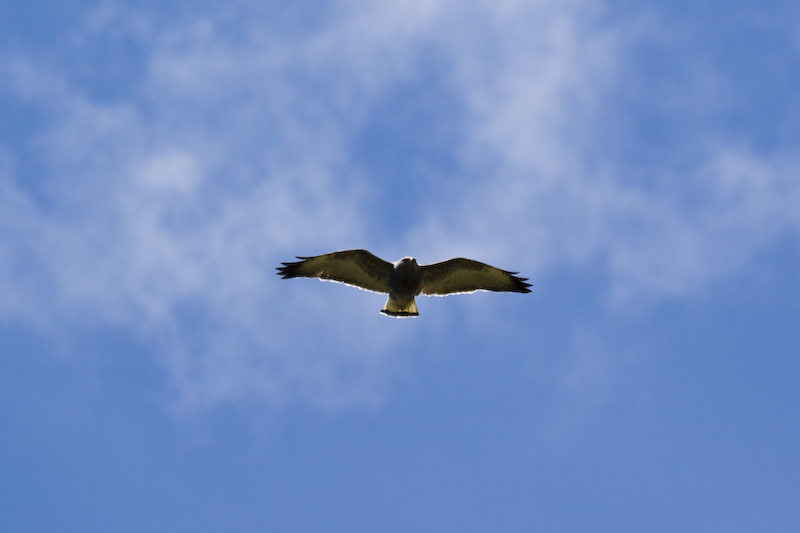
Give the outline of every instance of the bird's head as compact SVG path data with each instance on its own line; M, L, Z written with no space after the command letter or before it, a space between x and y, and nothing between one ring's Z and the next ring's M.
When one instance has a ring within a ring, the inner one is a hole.
M404 257L393 264L395 270L401 269L405 271L410 269L415 270L418 268L417 262L414 258L410 257Z

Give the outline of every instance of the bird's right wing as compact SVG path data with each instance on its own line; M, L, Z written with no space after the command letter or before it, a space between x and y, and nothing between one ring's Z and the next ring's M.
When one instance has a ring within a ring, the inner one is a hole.
M292 262L284 262L282 267L277 267L278 273L284 279L298 277L307 277L339 282L374 292L388 293L388 284L393 265L363 249L342 251L311 257L297 257L302 261Z
M441 295L472 292L479 290L502 292L506 291L511 292L530 293L530 284L526 283L527 279L516 276L516 272L510 272L473 260L461 258L455 258L443 262L422 266L421 283L420 293L428 295Z

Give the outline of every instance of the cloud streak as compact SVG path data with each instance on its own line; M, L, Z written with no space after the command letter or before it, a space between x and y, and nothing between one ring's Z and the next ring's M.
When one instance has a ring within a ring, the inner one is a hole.
M47 174L27 183L34 170L14 149L5 148L0 177L2 314L48 329L57 323L118 325L159 344L181 407L202 410L227 402L256 401L278 406L298 400L331 410L377 403L403 364L390 346L404 330L384 320L368 332L352 324L363 318L357 310L348 324L319 301L318 288L273 284L271 266L294 255L376 244L378 253L413 253L430 262L454 255L473 255L542 279L566 265L604 269L614 301L683 295L740 268L784 231L797 232L800 188L791 177L795 158L761 154L719 138L687 169L662 164L646 177L669 177L658 186L642 186L635 171L603 136L606 108L632 73L622 64L636 28L608 23L598 3L428 3L335 3L330 21L286 35L237 18L235 37L212 17L197 16L163 29L139 12L132 34L142 64L130 85L102 99L66 64L21 55L6 63L7 93L46 114L46 125L24 140ZM458 133L435 148L455 164L390 185L370 176L359 136L368 122L392 129L375 114L398 87L410 88L409 102L435 93L451 102L441 120L459 124ZM78 40L119 38L120 7L90 13ZM404 205L386 205L384 218L373 220L374 200L392 196L397 187L422 215L407 229L398 229ZM324 297L345 306L359 296L327 292ZM318 339L296 328L314 322ZM397 244L384 243L388 231Z

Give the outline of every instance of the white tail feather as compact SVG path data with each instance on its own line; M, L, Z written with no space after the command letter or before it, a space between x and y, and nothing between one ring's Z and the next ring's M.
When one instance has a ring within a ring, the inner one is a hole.
M390 296L388 299L381 312L390 316L400 317L417 316L419 315L417 307L414 298L412 298L406 302L400 303Z

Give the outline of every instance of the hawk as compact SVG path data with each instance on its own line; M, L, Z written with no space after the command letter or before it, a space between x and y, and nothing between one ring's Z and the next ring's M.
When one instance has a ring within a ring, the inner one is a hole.
M468 293L480 290L529 293L531 284L526 283L527 279L516 276L517 272L509 272L471 259L457 258L428 265L419 265L413 257L406 257L394 263L388 262L365 250L355 249L308 257L296 257L301 261L283 262L277 273L283 279L299 277L318 278L348 284L365 290L389 294L388 299L381 312L389 316L404 317L419 315L415 300L416 295L436 295L440 296L457 293Z

